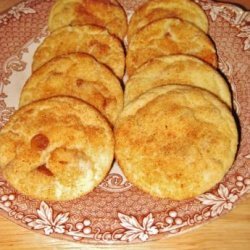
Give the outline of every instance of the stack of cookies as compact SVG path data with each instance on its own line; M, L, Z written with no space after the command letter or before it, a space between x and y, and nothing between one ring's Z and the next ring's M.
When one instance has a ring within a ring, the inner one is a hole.
M208 20L202 9L191 0L151 0L136 10L127 28L127 17L120 4L115 0L57 0L51 10L49 21L50 34L38 48L35 53L32 68L33 72L23 88L20 99L20 108L0 132L0 167L6 179L20 192L44 200L67 200L76 198L91 191L104 179L112 164L115 155L118 162L129 181L152 196L177 200L188 199L206 191L220 181L233 163L238 143L236 125L232 112L230 91L228 85L217 69L217 56L215 47L208 34ZM125 70L125 60L127 77L124 98L121 84ZM128 43L126 61L123 40L126 35Z
M117 160L128 180L141 189L153 196L178 200L188 199L205 192L221 180L232 164L234 160L238 144L236 124L232 112L230 91L226 82L217 69L218 61L215 47L208 34L208 20L202 9L191 0L151 0L136 10L130 21L128 31L128 48L126 60L126 66L128 78L125 88L125 106L116 123L115 130L116 147L115 152Z
M114 140L112 128L119 114L123 108L123 93L121 82L125 68L125 55L122 40L127 32L127 18L124 10L116 0L57 0L51 10L49 20L49 28L50 34L37 49L34 55L32 67L32 74L25 84L20 97L20 108L1 131L0 138L0 166L4 176L18 191L36 198L46 200L67 200L76 198L89 192L103 180L110 169L114 156Z

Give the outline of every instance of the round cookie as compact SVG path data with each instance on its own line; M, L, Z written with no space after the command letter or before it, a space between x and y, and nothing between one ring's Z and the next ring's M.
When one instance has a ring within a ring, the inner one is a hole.
M20 107L34 101L55 96L72 96L83 100L92 105L97 109L113 124L123 107L123 92L119 80L110 70L87 54L75 53L59 57L54 58L42 66L34 72L23 87L20 99Z
M140 95L152 88L169 84L179 84L196 86L207 90L214 94L231 107L231 95L227 83L217 70L206 63L192 56L182 55L169 55L171 56L166 56L155 58L149 61L136 70L126 84L125 89L125 105L136 98Z
M21 193L43 200L67 200L76 198L89 192L101 182L109 171L113 160L114 148L114 142L112 130L103 116L91 106L80 100L68 97L55 97L49 99L32 103L21 108L12 116L7 124L0 132L0 167L4 177Z
M111 34L115 35L122 40L126 34L127 30L127 19L126 14L121 5L115 0L62 0L56 2L53 6L50 13L48 26L50 31L53 31L59 28L70 25L83 25L88 24L95 25L106 28Z
M196 87L180 85L167 85L152 89L147 92L134 101L128 104L118 118L115 129L115 154L117 160L128 180L139 188L155 197L168 198L175 200L181 200L193 197L207 191L220 181L231 166L234 160L237 148L238 138L235 121L228 107L213 95L206 91Z
M210 38L205 33L195 26L187 22L174 18L166 18L154 22L146 26L133 36L130 42L126 59L127 72L129 76L133 75L136 69L151 59L156 57L177 54L185 54L194 56L199 58L217 68L217 57L215 48Z
M189 22L193 24L202 30L206 33L208 32L208 20L206 15L200 6L194 2L189 0L152 0L147 2L136 10L133 15L129 23L128 36L128 40L142 28L154 21L164 18L178 18Z
M36 70L48 61L55 57L66 54L78 52L90 54L92 56L98 61L102 63L108 67L121 79L124 73L125 59L124 50L121 43L119 39L112 35L108 33L106 29L99 27L91 25L83 25L85 26L64 27L57 30L48 36L37 49L34 55L32 67L33 71Z

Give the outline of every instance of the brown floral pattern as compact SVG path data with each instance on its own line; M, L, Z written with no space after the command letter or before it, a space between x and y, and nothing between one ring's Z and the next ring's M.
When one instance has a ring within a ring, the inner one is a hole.
M192 199L179 202L171 200L154 198L138 189L126 181L117 165L112 169L112 173L92 192L80 198L66 202L48 202L36 200L19 193L0 176L0 214L18 224L37 232L54 237L64 238L80 242L122 243L142 241L154 239L163 235L176 235L230 211L243 195L250 192L250 147L248 141L250 133L250 110L249 99L250 87L248 83L250 78L249 61L250 54L249 47L249 12L245 12L239 8L228 4L215 3L210 0L196 0L205 10L209 18L210 28L209 33L215 43L218 52L220 69L227 78L233 94L235 109L238 115L240 125L241 137L237 158L233 166L221 182L206 193ZM0 59L0 128L5 125L9 118L14 112L20 89L20 80L29 70L32 54L29 58L32 46L39 43L42 38L47 35L46 24L49 10L53 3L52 0L39 1L35 0L28 0L14 7L8 12L0 16L0 25L1 39L0 46L1 50ZM127 13L131 14L134 8L140 5L145 0L121 0L122 5L126 8Z
M0 99L0 128L4 126L8 121L12 114L14 113L15 109L16 108L11 107L7 107L5 102L3 102L5 101Z

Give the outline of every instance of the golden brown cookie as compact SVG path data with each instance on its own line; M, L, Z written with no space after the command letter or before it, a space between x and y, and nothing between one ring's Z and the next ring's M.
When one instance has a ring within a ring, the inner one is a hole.
M48 36L38 48L34 55L32 67L33 71L36 70L48 61L55 57L72 53L78 52L90 54L92 56L98 61L104 64L108 67L121 79L124 73L125 59L124 50L121 43L119 39L114 36L109 34L107 30L103 28L91 25L83 25L85 26L64 27L57 30Z
M56 97L32 103L21 108L12 116L7 124L0 132L0 167L5 178L21 193L43 200L67 200L76 198L89 192L101 182L109 171L113 160L114 146L113 134L109 125L105 119L96 109L82 101L74 98L66 97Z
M55 3L52 8L50 13L49 20L49 30L53 31L59 28L70 25L74 26L77 25L83 25L88 24L95 25L106 28L111 34L115 35L122 40L126 34L127 30L127 19L126 14L121 5L115 0L60 0Z
M205 33L195 26L187 22L174 18L166 18L154 22L148 25L136 33L132 38L129 45L126 60L127 73L130 77L135 71L135 70L148 61L153 58L161 56L177 54L185 54L194 56L199 58L215 67L217 66L217 57L215 48L211 40Z
M128 36L128 40L130 41L132 36L138 32L142 28L154 21L164 18L178 18L189 22L193 24L202 30L206 33L208 32L208 20L206 15L200 6L194 2L189 0L150 0L136 10L133 15L129 23Z
M152 89L147 92L134 101L129 103L118 118L115 129L115 152L116 158L124 173L129 181L139 188L155 197L168 198L175 200L181 200L193 197L207 191L220 181L231 166L234 160L237 147L238 139L236 124L231 112L227 106L216 97L207 91L196 87L180 85L167 85Z
M125 105L136 98L140 95L152 88L164 85L171 84L191 85L206 89L217 96L231 108L231 94L228 86L225 80L218 71L206 63L192 56L182 55L169 55L171 56L166 56L155 58L146 63L136 70L136 71L127 82L125 88Z
M20 99L20 107L34 101L55 96L70 96L82 99L96 108L113 124L123 107L123 92L118 78L106 67L87 54L75 53L69 55L54 58L42 66L32 74L24 86Z

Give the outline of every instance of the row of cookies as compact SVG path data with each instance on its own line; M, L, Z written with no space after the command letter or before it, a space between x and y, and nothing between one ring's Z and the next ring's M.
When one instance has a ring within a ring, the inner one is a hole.
M237 150L238 136L236 124L231 111L231 97L228 85L217 69L217 58L215 46L210 38L206 33L208 29L208 20L202 9L196 4L189 0L151 0L142 5L133 15L129 24L128 33L128 49L126 61L128 80L125 86L125 107L118 119L115 126L115 152L118 162L129 181L139 188L153 196L178 200L188 199L207 191L222 179L225 174L232 165Z
M215 45L207 33L209 28L207 16L200 6L191 0L150 0L137 9L132 16L128 28L128 49L126 59L126 67L128 78L125 89L125 105L132 101L145 92L155 87L170 84L174 84L189 85L205 89L219 98L231 108L232 104L230 89L226 81L218 69L218 60Z
M127 32L127 19L124 11L116 0L57 0L51 10L49 20L49 27L50 33L38 48L33 56L32 74L23 87L20 99L20 108L11 118L0 134L0 167L5 178L19 191L27 195L44 200L69 200L80 196L89 192L101 182L110 169L114 156L114 141L112 127L123 106L123 92L121 84L125 66L125 55L123 45L121 40Z
M125 71L125 52L122 40L126 34L127 30L127 18L125 12L119 3L115 0L58 0L53 6L50 12L48 26L50 33L38 48L34 54L32 68L33 74L24 87L21 99L21 105L25 104L38 99L60 95L70 95L82 99L97 108L113 125L117 117L123 106L123 92L120 83ZM28 99L32 96L31 100Z

